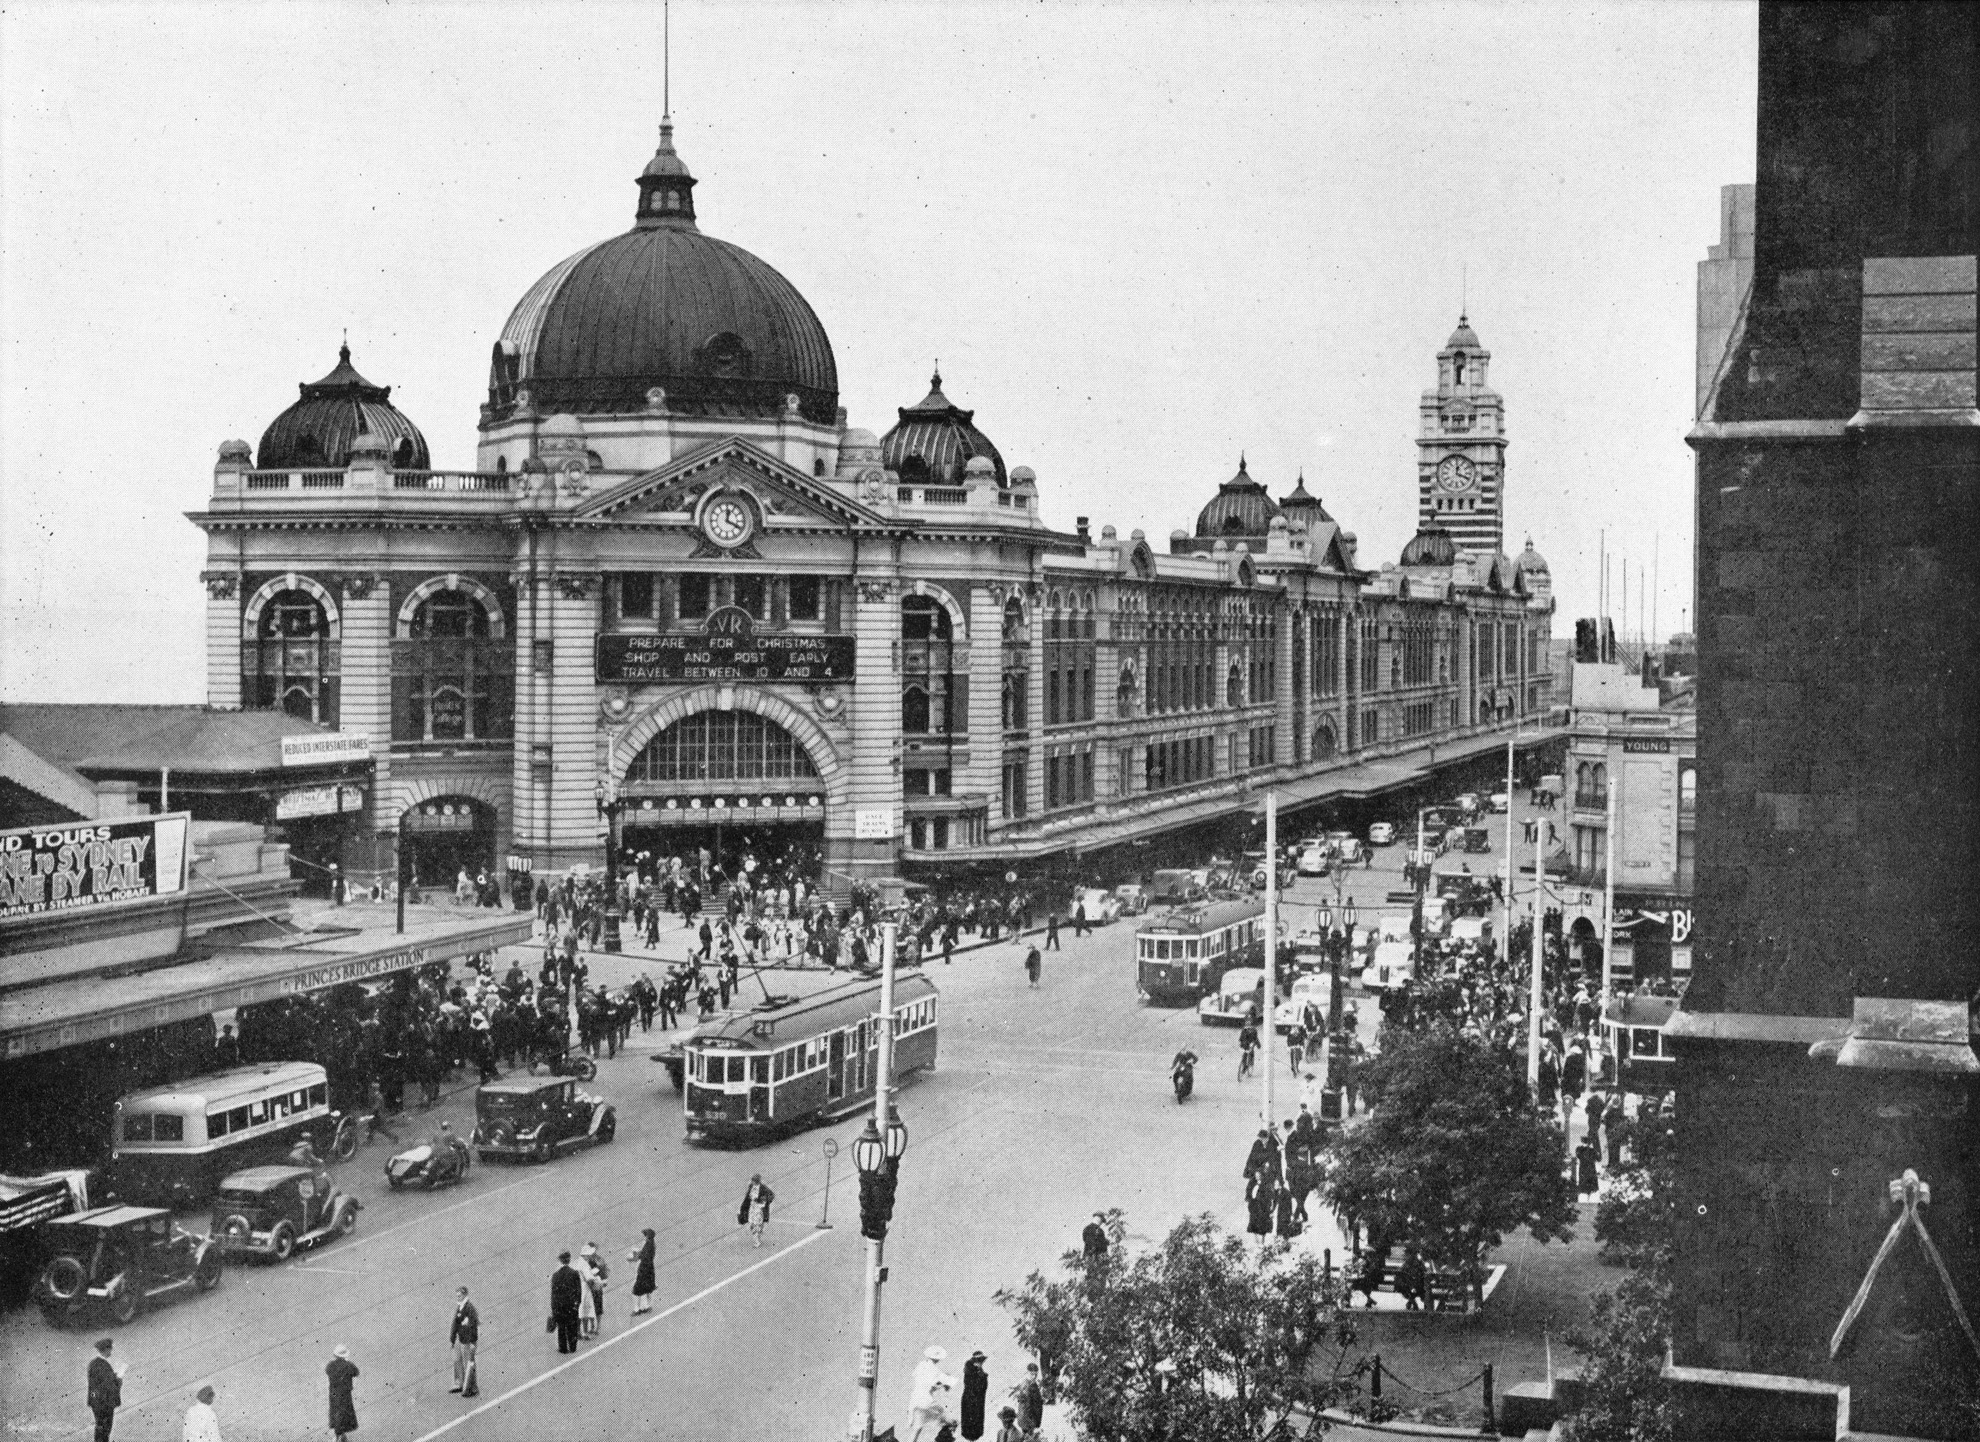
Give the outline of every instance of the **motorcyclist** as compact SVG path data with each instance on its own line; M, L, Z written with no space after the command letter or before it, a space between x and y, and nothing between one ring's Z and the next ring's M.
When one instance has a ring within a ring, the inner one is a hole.
M1198 1060L1197 1054L1186 1048L1177 1052L1172 1060L1171 1067L1172 1086L1175 1088L1179 1102L1193 1090L1193 1074L1195 1065Z

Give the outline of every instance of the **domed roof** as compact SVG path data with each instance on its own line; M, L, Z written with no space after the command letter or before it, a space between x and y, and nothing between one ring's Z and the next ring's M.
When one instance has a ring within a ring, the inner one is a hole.
M956 407L943 393L939 370L932 376L930 393L914 406L898 409L898 423L880 439L881 465L905 479L951 486L963 486L968 463L980 457L990 463L999 489L1008 486L1010 478L998 449L973 423L973 412Z
M1446 349L1455 349L1461 347L1476 349L1482 349L1481 343L1477 335L1469 325L1467 316L1461 314L1457 328L1446 342Z
M1442 527L1431 525L1420 529L1403 550L1400 561L1402 566L1450 566L1456 563L1458 551L1451 533Z
M1548 565L1542 556L1535 550L1531 538L1527 537L1525 547L1516 562L1517 571L1521 574L1536 573L1545 575L1550 573Z
M300 384L300 399L279 415L261 436L256 467L266 470L317 468L339 470L348 464L354 443L362 435L374 436L389 445L392 463L398 469L423 470L431 468L427 442L412 421L389 402L390 388L373 385L352 368L348 344L340 346L338 366L317 382Z
M1321 500L1306 490L1302 471L1299 475L1294 491L1286 496L1280 503L1281 509L1287 517L1310 527L1316 523L1330 523L1333 519L1326 511Z
M663 121L659 149L638 180L640 196L634 229L579 251L540 278L515 307L494 350L487 419L506 417L526 389L537 412L607 413L643 410L651 390L662 390L668 410L698 416L775 417L786 413L786 396L796 395L801 414L818 424L834 424L838 402L836 363L828 337L812 308L784 276L749 252L698 231L692 197L695 180L673 148L671 120Z
M1264 486L1249 476L1246 461L1241 453L1240 465L1236 474L1220 486L1218 493L1199 513L1195 533L1198 538L1222 536L1265 536L1272 520L1281 513Z

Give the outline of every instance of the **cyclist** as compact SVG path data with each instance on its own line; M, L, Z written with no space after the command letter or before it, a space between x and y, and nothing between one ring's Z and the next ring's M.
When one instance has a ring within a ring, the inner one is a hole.
M1241 1053L1239 1075L1240 1079L1250 1076L1253 1071L1260 1042L1259 1031L1255 1013L1248 1013L1238 1033L1238 1043Z

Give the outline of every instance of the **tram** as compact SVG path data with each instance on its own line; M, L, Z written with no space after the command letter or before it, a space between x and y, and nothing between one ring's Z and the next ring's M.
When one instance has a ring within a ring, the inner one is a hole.
M1153 1005L1187 1006L1218 991L1224 972L1236 967L1263 967L1263 899L1253 898L1208 903L1174 910L1145 920L1137 932L1137 986L1139 995Z
M838 1119L872 1103L878 1072L880 979L855 977L796 999L777 999L749 1011L731 1012L702 1024L683 1050L683 1107L687 1139L751 1143L812 1124ZM908 971L895 979L893 1071L897 1082L918 1071L936 1066L938 990L920 971Z

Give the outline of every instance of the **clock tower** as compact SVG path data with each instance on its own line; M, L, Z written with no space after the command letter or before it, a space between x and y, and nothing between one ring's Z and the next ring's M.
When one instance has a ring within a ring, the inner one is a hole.
M1419 530L1438 526L1450 533L1459 549L1491 555L1504 550L1503 473L1506 439L1502 397L1487 386L1490 353L1484 349L1463 315L1438 357L1439 374L1436 389L1423 391L1420 404L1419 459Z

